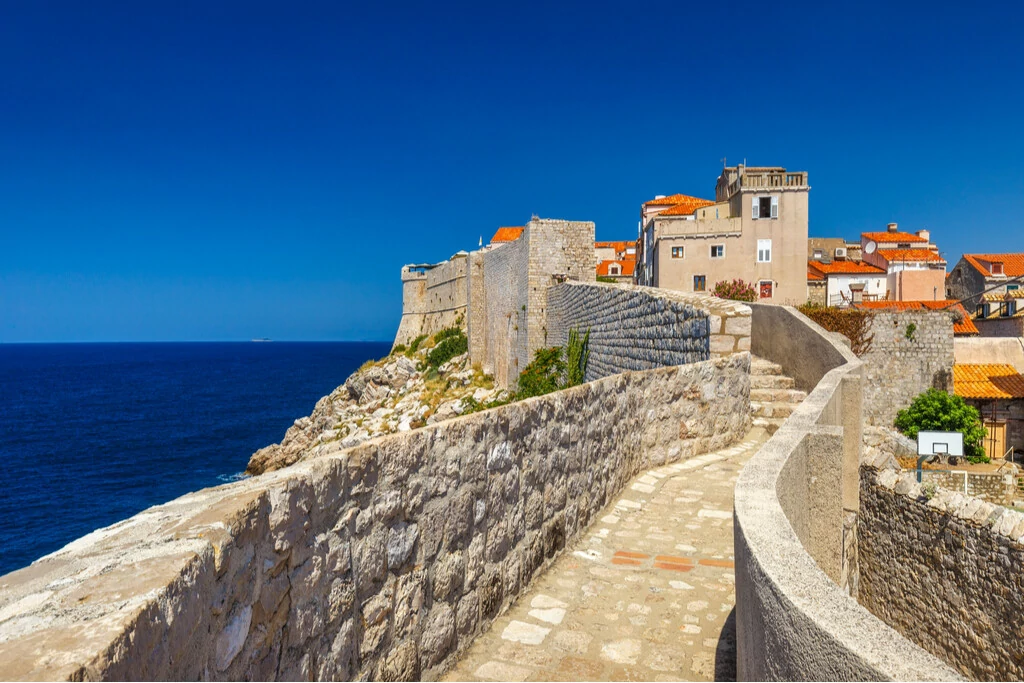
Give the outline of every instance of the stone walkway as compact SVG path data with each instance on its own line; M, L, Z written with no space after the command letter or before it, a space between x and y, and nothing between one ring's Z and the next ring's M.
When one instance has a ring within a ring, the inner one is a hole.
M643 473L603 513L575 547L566 551L501 618L477 639L445 680L565 681L570 680L735 680L734 588L732 513L734 484L741 467L769 437L763 428L755 428L737 446Z

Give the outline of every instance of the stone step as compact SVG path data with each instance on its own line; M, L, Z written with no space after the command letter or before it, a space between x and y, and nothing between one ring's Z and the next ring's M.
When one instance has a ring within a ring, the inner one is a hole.
M751 401L767 403L776 402L787 402L796 404L804 400L807 396L806 392L793 389L760 388L752 388L750 394Z
M751 401L751 414L756 417L773 418L787 418L792 414L796 407L793 403L775 402L763 402Z
M751 375L783 375L782 367L775 363L759 358L753 358L751 364Z
M783 375L763 375L751 374L751 389L792 389L796 387L793 378Z
M772 418L756 417L752 419L752 426L756 428L764 428L769 435L773 435L782 425L786 421L782 418Z

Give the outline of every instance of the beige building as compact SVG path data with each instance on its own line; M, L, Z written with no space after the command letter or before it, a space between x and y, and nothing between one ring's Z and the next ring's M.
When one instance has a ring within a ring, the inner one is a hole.
M900 232L896 223L889 223L885 232L862 232L861 243L864 262L883 269L887 274L887 299L897 301L933 301L945 299L946 261L939 255L937 246L930 243L930 233L926 230L920 230L915 233Z
M762 302L801 304L807 300L808 195L810 189L807 172L788 172L782 167L751 167L739 166L724 168L718 180L715 201L682 195L660 196L642 205L635 281L639 284L688 292L713 291L716 282L737 279L754 283Z

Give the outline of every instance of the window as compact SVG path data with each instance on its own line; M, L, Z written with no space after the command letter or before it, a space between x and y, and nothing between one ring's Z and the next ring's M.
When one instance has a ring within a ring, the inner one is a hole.
M764 280L759 282L759 288L760 298L773 298L773 281L768 280Z
M813 258L816 260L822 260L824 256L824 253L822 249L815 249L813 254Z
M717 258L723 258L725 253L725 245L711 245L710 250L710 257L714 259Z
M609 266L609 275L616 276L621 274L621 270L620 265L614 264Z
M768 197L754 197L752 207L752 219L773 219L778 218L778 197L774 196Z
M757 242L757 263L771 263L771 252L772 244L770 239L759 239Z
M910 243L898 243L897 248L903 250L907 250L911 248L911 247Z
M1002 262L991 262L991 271L992 275L1004 275L1004 270Z
M1015 291L1019 289L1019 285L1017 284L1007 284L1006 287L1006 291Z
M694 292L702 292L706 291L706 276L702 275L694 275Z
M685 248L682 246L675 246L671 248L671 258L683 258L684 256Z

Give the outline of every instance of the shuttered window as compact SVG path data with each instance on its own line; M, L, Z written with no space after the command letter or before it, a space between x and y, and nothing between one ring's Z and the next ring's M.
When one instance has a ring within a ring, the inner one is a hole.
M752 219L759 219L759 198L755 197L752 200Z
M772 195L771 200L771 218L778 218L778 197Z
M757 242L757 263L771 263L771 251L772 245L770 239L759 239Z

